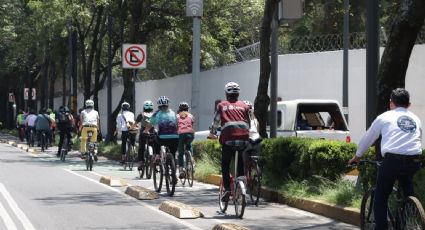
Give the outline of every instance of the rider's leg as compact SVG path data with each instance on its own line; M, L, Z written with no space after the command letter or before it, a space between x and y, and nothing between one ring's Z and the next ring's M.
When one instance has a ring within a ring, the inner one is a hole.
M83 127L81 131L81 137L80 148L80 152L82 155L87 152L86 148L87 138L87 134L88 128L87 127Z
M411 159L407 160L404 160L400 162L401 166L401 170L397 178L401 188L405 197L412 196L414 196L413 175L420 169L420 163L419 159Z
M389 196L392 191L393 186L396 179L396 174L398 170L399 172L398 160L385 158L378 170L375 194L375 199L373 208L376 224L375 229L388 229L387 213L388 207L388 200Z
M224 144L223 146L222 144L222 160L221 164L222 172L223 184L226 191L230 191L230 168L231 160L235 152L230 146Z
M124 163L125 159L126 149L128 134L128 131L122 131L121 138L122 143L121 144L121 152L122 156L121 163Z
M143 134L143 130L141 129L139 133L139 140L138 155L136 161L136 162L140 161L144 162L145 161L144 157L145 147L146 139Z
M178 164L181 169L184 165L183 154L184 156L184 142L185 134L179 134L178 149Z

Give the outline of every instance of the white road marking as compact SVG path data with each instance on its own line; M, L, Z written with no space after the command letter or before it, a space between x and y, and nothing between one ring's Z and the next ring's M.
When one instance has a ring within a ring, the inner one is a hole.
M17 230L17 228L9 214L7 212L3 205L0 202L0 215L4 222L6 226L6 229L11 230Z
M1 182L0 184L0 192L8 203L10 207L22 224L26 230L35 230L34 226L32 225L30 221L24 213L18 206L16 202L14 201L12 197L6 189L4 185Z
M109 186L101 183L93 179L79 174L68 169L63 169L66 171L77 176L85 179L100 185L106 188L119 194L123 195L127 198L126 199L138 202L141 205L145 207L150 209L155 212L171 219L183 225L184 225L190 229L195 230L200 230L202 229L194 225L181 220L161 211L158 208L144 203L125 194L124 193ZM96 174L102 176L102 175L95 173L96 176Z

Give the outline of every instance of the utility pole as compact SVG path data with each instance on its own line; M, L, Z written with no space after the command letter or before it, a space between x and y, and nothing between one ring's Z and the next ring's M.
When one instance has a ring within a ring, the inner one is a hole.
M275 9L273 16L272 22L271 45L271 65L270 90L270 138L275 138L277 135L277 91L278 85L277 87L278 81L278 54L277 50L278 36L278 30L279 26L278 21L278 9Z
M105 140L106 144L109 144L111 140L112 136L112 126L111 122L112 108L112 21L111 10L109 10L108 17L108 22L107 26L108 34L108 60L107 91L107 135Z
M193 35L192 58L192 84L191 105L192 113L195 117L195 127L199 129L199 122L200 108L199 104L200 90L200 52L201 46L200 48L201 26L201 18L203 15L203 0L186 0L186 16L193 17Z
M344 0L344 6L343 35L343 101L342 101L345 118L347 122L349 117L348 110L348 79L349 61L348 63L349 57L349 25L349 0Z
M372 123L376 116L377 111L376 107L377 103L377 78L379 62L379 22L378 11L379 7L378 0L368 0L367 3L367 37L366 60L366 123L366 127L369 127Z

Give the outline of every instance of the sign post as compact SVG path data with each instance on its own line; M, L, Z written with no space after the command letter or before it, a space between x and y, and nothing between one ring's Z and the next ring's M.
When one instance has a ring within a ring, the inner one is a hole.
M201 22L201 18L203 15L203 0L186 0L186 16L193 17L193 37L192 60L192 88L191 103L192 113L195 117L195 127L199 129L199 114L200 82L199 80L200 76L200 52Z

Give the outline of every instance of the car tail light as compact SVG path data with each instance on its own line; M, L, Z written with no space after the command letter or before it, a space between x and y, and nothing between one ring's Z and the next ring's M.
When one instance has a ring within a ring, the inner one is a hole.
M346 143L350 143L351 141L351 137L350 136L346 136Z

